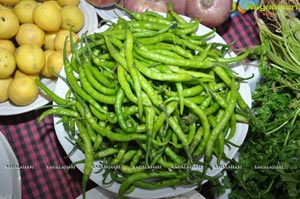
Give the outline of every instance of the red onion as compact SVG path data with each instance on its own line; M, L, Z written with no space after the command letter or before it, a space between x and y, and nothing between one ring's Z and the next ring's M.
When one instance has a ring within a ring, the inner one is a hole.
M167 3L163 0L125 0L125 8L126 8L131 11L138 12L144 12L148 10L151 11L156 11L166 13L167 11Z
M173 6L174 11L179 14L184 15L186 15L186 4L187 0L171 0L171 2ZM165 1L168 3L168 0Z
M86 0L87 2L94 6L99 8L103 8L113 6L114 3L119 1L117 0Z
M186 15L192 18L200 19L203 25L210 27L216 27L220 25L226 21L230 15L232 6L232 0L186 0Z

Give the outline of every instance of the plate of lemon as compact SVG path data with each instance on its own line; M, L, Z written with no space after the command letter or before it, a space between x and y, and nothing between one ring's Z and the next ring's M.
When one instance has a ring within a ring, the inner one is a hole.
M49 89L54 90L56 84L57 76L63 65L63 54L64 40L69 36L71 27L73 32L74 38L79 37L86 32L91 32L98 28L98 19L94 7L89 4L84 0L64 0L38 1L34 0L20 1L14 1L0 0L0 17L5 20L0 21L1 28L0 35L0 115L14 115L23 113L34 110L50 102L50 98L40 90L34 80L39 78Z

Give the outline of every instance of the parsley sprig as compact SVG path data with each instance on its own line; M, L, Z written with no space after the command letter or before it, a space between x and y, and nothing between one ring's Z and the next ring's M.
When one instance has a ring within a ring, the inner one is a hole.
M268 199L289 198L300 198L300 111L299 88L300 84L295 83L300 79L292 74L285 73L275 68L262 68L261 73L264 77L262 82L260 82L253 96L253 110L256 116L258 122L250 124L250 130L246 139L240 150L240 155L238 161L233 163L240 166L243 169L229 171L231 190L230 198L264 198Z

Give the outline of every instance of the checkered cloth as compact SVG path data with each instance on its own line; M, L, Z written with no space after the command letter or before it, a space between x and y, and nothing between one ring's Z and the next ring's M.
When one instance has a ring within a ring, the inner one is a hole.
M30 167L27 169L21 169L22 187L22 199L56 199L60 198L67 199L73 199L81 194L81 181L82 173L75 168L71 169L57 169L51 168L52 166L69 165L70 161L67 157L55 134L52 117L48 115L39 125L36 122L39 116L44 110L33 111L23 114L12 116L0 116L0 130L4 134L14 150L20 166ZM248 47L259 44L258 30L252 12L241 16L237 16L229 20L220 27L217 28L218 33L229 43L233 43L232 47L233 51L241 48ZM89 182L89 188L96 186L93 182Z
M44 110L37 111L33 111L23 114L12 116L0 117L0 130L5 136L11 145L19 162L19 166L25 167L21 169L22 191L22 199L57 198L73 199L81 194L81 173L76 169L56 169L50 168L56 165L69 165L70 161L59 143L55 134L52 116L47 117L39 124L36 122L39 116Z
M238 52L242 49L246 48L247 47L251 47L260 43L258 28L252 11L243 15L238 15L228 20L221 26L217 28L217 31L223 38L227 43L232 44L232 50L237 53Z

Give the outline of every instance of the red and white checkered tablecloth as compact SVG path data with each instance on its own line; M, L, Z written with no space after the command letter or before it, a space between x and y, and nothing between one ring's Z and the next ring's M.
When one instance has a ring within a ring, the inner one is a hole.
M52 116L47 117L39 124L36 122L39 116L44 110L35 110L27 113L11 116L0 116L0 131L4 134L11 145L21 166L26 166L30 168L21 169L22 186L22 199L73 199L81 194L81 179L82 175L80 171L75 168L68 169L52 168L62 165L69 165L70 161L67 157L55 134ZM217 28L217 32L229 43L233 43L232 48L234 50L259 44L258 30L252 13L251 12L244 15L236 16L226 22L220 27ZM96 186L93 182L89 182L89 188Z
M250 12L244 15L238 15L228 20L221 26L217 28L217 32L221 35L226 42L232 44L232 50L236 52L238 52L240 48L241 49L259 44L260 42L258 28L254 17L253 12Z

